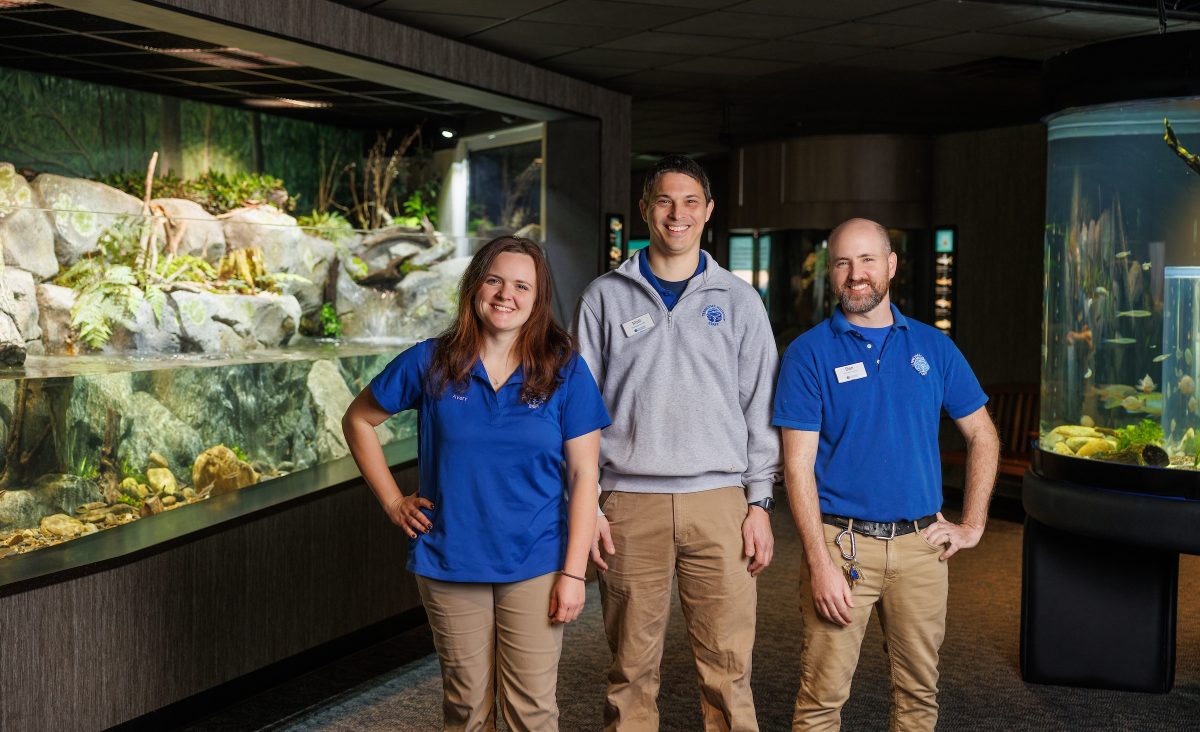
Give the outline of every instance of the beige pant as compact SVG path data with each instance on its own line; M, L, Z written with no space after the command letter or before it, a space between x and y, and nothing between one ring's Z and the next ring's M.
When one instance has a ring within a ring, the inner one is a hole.
M417 576L417 583L426 611L442 669L444 730L471 732L495 729L495 702L498 695L504 720L513 732L559 729L556 695L557 672L562 642L562 625L552 624L548 616L550 594L558 574L552 573L524 581L500 584L445 582Z
M609 568L600 578L606 632L613 655L604 718L606 730L638 731L659 729L658 698L661 659L670 609L672 577L676 578L701 689L702 708L705 730L758 730L750 683L756 616L756 582L747 571L748 559L744 557L741 527L747 512L745 493L740 486L686 494L652 494L613 492L601 498L610 525L616 553L606 558Z
M892 700L890 730L934 730L938 714L937 694L939 649L944 638L948 585L947 563L938 560L943 548L932 546L917 532L887 541L856 535L857 563L865 577L853 590L852 625L841 627L821 618L814 607L808 562L801 562L800 594L805 644L801 656L801 683L795 706L792 730L835 730L840 728L842 706L848 698L862 642L873 608L878 612L890 666ZM827 548L838 570L847 562L833 541L841 529L826 525L824 529ZM843 549L850 550L848 538L842 541Z

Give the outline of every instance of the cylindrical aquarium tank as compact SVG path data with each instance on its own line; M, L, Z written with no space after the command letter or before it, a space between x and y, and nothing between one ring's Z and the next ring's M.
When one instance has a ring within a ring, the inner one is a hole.
M1147 468L1196 469L1197 455L1197 341L1200 324L1200 169L1200 147L1200 98L1139 101L1071 109L1049 117L1040 447L1044 452L1082 460L1103 461Z

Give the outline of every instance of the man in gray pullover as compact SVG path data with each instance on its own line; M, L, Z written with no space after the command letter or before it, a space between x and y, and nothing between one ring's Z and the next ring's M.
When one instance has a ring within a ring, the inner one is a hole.
M778 354L759 294L700 250L701 235L714 207L707 175L694 161L678 155L660 160L648 174L639 207L650 231L650 246L590 284L582 296L574 322L580 350L601 389L614 424L601 436L601 509L592 559L599 569L605 627L613 655L605 709L605 730L657 730L661 654L669 615L672 578L677 580L701 689L705 730L758 730L750 680L756 618L756 576L770 564L774 547L769 517L774 505L772 491L780 470L780 439L770 420Z

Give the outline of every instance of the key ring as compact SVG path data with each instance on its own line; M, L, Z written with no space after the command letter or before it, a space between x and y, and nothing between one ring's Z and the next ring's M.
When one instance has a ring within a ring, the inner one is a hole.
M837 534L834 541L844 560L852 562L856 560L856 541L853 531L848 527ZM850 538L850 552L848 555L842 544L842 540L847 534Z

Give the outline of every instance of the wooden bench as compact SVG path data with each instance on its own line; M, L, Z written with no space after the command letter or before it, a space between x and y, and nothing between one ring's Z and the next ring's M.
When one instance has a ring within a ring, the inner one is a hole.
M1005 482L1015 482L1017 487L1031 463L1031 441L1037 438L1039 427L1039 384L999 384L984 389L989 398L987 408L997 428L1001 443L998 479ZM959 438L959 448L942 449L941 456L943 466L964 466L966 461L966 451Z

